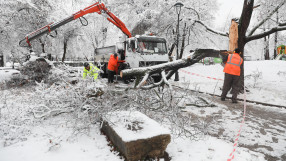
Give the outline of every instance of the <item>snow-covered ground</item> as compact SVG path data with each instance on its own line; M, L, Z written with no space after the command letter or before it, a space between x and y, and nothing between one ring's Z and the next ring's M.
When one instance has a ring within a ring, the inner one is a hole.
M245 61L245 86L249 91L246 95L246 99L249 100L267 103L278 105L286 105L286 100L285 102L286 94L286 61L268 60L270 61ZM221 94L221 89L223 85L223 81L224 77L223 68L220 64L206 66L201 64L197 64L180 70L180 82L185 82L179 85L187 87L187 86L191 89L201 91L201 92L212 93L219 95ZM237 97L243 99L243 94L241 94ZM230 94L227 96L231 96Z
M1 67L0 70L0 84L3 83L3 82L8 80L12 77L14 76L12 75L17 75L17 73L21 73L17 70L13 69L9 67Z
M21 141L8 146L5 145L6 134L2 131L4 137L0 139L0 161L51 161L76 161L80 160L89 161L115 161L124 160L119 157L117 152L112 152L105 137L99 133L99 125L95 124L87 130L79 132L74 136L73 131L72 123L68 122L65 114L43 120L38 123L33 124L33 126L25 126L22 130L26 133L26 137ZM245 76L250 75L244 82L248 88L247 99L279 105L286 105L285 100L286 92L286 62L282 61L245 61ZM172 161L187 161L192 160L197 161L208 160L217 161L226 160L233 149L233 142L230 142L220 137L219 138L212 136L206 135L198 141L184 138L178 138L172 135L172 139L166 150L172 158ZM180 83L172 82L178 85L203 92L213 93L220 95L224 77L223 68L220 64L210 65L195 64L195 65L180 70ZM24 115L31 112L26 100L34 99L32 95L16 89L12 90L4 90L0 91L0 96L6 96L7 102L3 102L4 98L0 98L0 125L10 127L9 134L14 132L13 126L18 126L17 121L10 125L5 125L2 117L5 112L10 112L10 116ZM218 107L211 107L201 108L191 107L187 109L201 117L214 114L219 111L223 111L225 115L230 116L224 118L224 123L229 129L224 130L230 133L233 132L233 136L237 135L236 131L240 125L239 122L235 122L231 119L237 118L241 118L243 112L235 113L229 112L226 106L221 104L216 104ZM238 146L235 156L235 160L244 161L261 161L265 160L263 153L256 152ZM2 69L0 72L0 86L4 80L8 80L14 72L19 72L14 70ZM269 110L285 113L285 109L273 107ZM13 104L14 109L2 109L6 103ZM283 152L283 146L278 146L280 142L276 145L276 152ZM238 96L243 99L243 94ZM29 118L27 118L26 122L29 122Z

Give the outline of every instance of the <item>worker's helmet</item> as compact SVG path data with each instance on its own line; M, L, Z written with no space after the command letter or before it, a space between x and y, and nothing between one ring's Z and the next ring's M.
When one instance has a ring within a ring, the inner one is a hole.
M88 67L89 65L88 61L87 63L86 61L84 64L84 67Z

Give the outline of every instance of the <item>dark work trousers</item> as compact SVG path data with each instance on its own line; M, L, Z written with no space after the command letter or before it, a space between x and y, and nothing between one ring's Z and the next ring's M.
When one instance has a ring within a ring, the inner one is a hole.
M116 75L115 71L112 71L108 70L108 83L113 83L114 77L115 73Z
M237 98L237 97L239 90L239 82L240 76L233 75L225 73L225 75L223 87L222 91L221 98L226 98L226 96L229 90L232 88L232 92L233 92L232 96L232 100L236 100Z

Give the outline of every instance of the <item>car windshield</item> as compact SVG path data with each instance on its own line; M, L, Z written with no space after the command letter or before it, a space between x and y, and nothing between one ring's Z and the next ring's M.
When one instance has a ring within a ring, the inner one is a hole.
M153 42L147 41L149 42L145 41L139 41L138 45L141 52L145 52L158 53L165 53L167 52L166 48L166 44L163 42Z

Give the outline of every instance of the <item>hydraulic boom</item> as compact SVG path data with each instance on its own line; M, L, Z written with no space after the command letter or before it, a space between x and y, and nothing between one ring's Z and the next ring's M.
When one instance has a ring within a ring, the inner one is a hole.
M31 41L45 34L49 33L54 30L60 27L87 14L96 12L99 14L106 14L108 15L107 20L114 24L116 26L126 35L130 38L131 37L131 33L129 31L126 27L124 23L106 8L104 4L98 2L94 4L60 21L55 23L51 23L27 35L26 35L25 39L24 39L19 42L19 45L22 46L31 47Z

